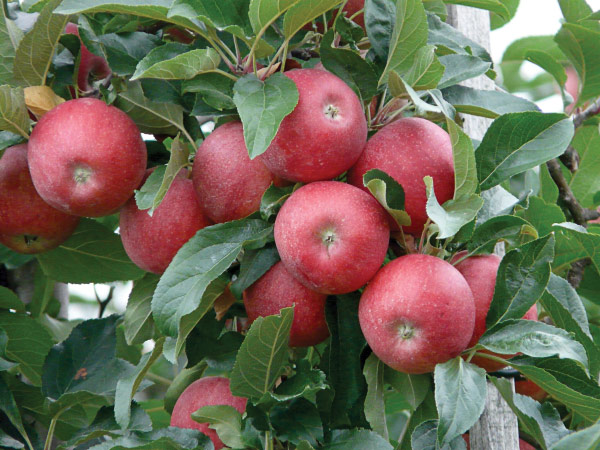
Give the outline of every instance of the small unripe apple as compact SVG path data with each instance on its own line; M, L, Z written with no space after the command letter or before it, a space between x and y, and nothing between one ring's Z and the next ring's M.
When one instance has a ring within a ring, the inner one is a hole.
M464 277L471 289L474 298L476 311L475 328L468 347L474 347L486 330L486 319L494 293L498 269L501 261L501 258L494 254L472 256L462 260L454 266ZM489 372L497 371L505 367L506 365L482 357L476 356L471 359L471 362L483 368ZM537 308L534 304L526 313L522 318L528 320L537 320ZM450 262L455 262L466 256L467 252L463 251L454 255ZM510 356L497 354L483 350L479 352L489 353L502 358L510 358Z
M278 314L282 308L294 306L294 315L289 342L290 347L306 347L318 344L323 341L330 335L325 317L325 305L327 296L316 292L304 286L289 274L282 263L278 262L257 281L243 292L243 298L245 307L250 323L260 317Z
M204 406L219 405L226 405L234 407L241 414L245 413L247 399L234 396L231 392L229 379L222 377L206 377L195 381L186 388L175 403L171 417L170 425L174 427L196 429L209 436L216 450L222 449L224 445L217 435L216 431L210 428L208 423L198 423L191 418L191 414Z
M360 327L371 349L385 364L401 372L419 374L433 371L435 366L457 356L466 348L474 329L475 307L471 290L464 278L452 265L441 259L428 255L412 254L397 258L382 268L366 287L360 299L359 310Z
M340 294L353 291L361 287L373 277L384 261L389 242L389 229L385 212L373 197L350 185L334 181L325 181L307 184L295 191L284 204L276 218L274 229L275 242L282 261L288 271L300 282L311 289L324 294Z
M120 211L120 235L127 254L136 265L144 270L162 275L180 248L199 230L211 224L210 220L206 217L197 201L192 182L187 176L187 170L182 169L174 179L167 193L160 204L150 217L147 210L139 210L133 196Z
M259 209L262 196L274 180L273 176L260 159L250 160L244 140L242 122L229 122L217 128L201 144L195 157L192 174L194 187L201 205L207 216L216 223L220 223L243 218Z
M371 169L378 169L384 171L402 185L405 195L405 209L411 219L411 226L403 226L403 231L419 237L427 218L426 208L427 196L423 178L430 175L433 179L436 197L440 205L452 198L454 193L454 171L452 147L448 133L432 122L421 118L403 118L386 125L371 137L358 161L348 172L348 182L367 191L363 184L363 175ZM394 222L390 219L393 229L398 229Z
M20 253L38 253L57 247L73 233L79 222L79 217L66 214L52 207L41 198L35 189L29 173L27 158L27 144L20 144L6 149L0 159L0 242L6 246Z
M309 182L334 178L350 168L358 159L366 142L367 134L367 125L360 100L348 85L338 77L326 71L315 69L301 69L284 72L297 86L299 93L299 101L293 112L284 118L274 139L266 151L259 157L271 172L284 179L299 182Z
M133 195L133 191L139 186L145 172L147 159L146 148L136 124L124 112L97 99L91 98L81 98L65 102L55 107L41 118L31 133L28 149L29 166L33 182L39 194L47 203L64 212L78 216L99 217L114 213Z
M78 87L81 91L86 92L91 91L93 87L90 82L90 78L103 79L107 77L111 74L111 70L106 60L103 58L90 52L85 45L81 41L80 54L80 59L77 77L77 81ZM75 35L79 37L79 33L77 25L72 23L68 23L65 29L65 33Z

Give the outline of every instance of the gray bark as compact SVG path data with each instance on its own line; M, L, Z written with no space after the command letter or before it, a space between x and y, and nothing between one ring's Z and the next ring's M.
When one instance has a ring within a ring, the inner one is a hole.
M470 449L475 450L519 450L518 423L517 418L493 384L488 381L486 404L484 411L478 421L470 431ZM448 22L468 37L483 46L490 51L490 24L489 13L483 10L451 4L448 8ZM464 119L464 128L466 133L473 138L481 140L492 121L489 119L466 115ZM494 90L495 86L493 81L484 75L461 83L466 86L484 90ZM511 383L514 392L514 380L511 379Z

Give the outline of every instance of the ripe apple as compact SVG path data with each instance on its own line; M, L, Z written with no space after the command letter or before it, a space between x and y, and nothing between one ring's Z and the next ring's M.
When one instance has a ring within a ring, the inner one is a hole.
M348 0L342 11L345 12L346 17L350 18L357 12L364 8L364 0ZM352 20L362 28L365 29L364 16L364 12L362 12L352 19Z
M220 223L243 218L259 209L262 196L273 181L273 176L262 162L258 159L250 160L244 140L242 122L229 122L217 128L206 138L199 148L195 157L192 174L194 187L199 201L207 216L216 223Z
M527 379L515 381L515 392L519 394L528 396L534 399L539 402L542 402L549 394L538 385L532 381Z
M204 406L215 405L228 405L233 407L242 414L245 412L247 399L234 396L231 392L229 379L222 377L206 377L195 381L185 389L176 402L172 412L170 425L175 427L193 429L198 430L210 437L216 450L222 449L224 445L217 435L216 431L210 428L208 423L198 423L191 418L191 414Z
M316 292L304 286L289 274L282 263L278 262L273 266L257 281L243 292L243 299L250 324L259 317L278 314L282 308L295 306L292 327L290 333L289 345L293 347L306 347L318 344L329 336L329 332L325 317L325 305L327 296Z
M403 231L419 237L427 220L426 205L426 188L422 178L428 175L434 179L434 189L438 202L442 204L453 197L454 189L454 172L452 146L448 133L434 123L421 118L403 118L386 125L371 137L358 161L348 172L348 182L367 191L363 184L363 175L372 168L384 171L402 185L405 195L405 209L411 218L411 226L403 226ZM398 228L390 218L392 229Z
M284 204L276 218L274 229L275 242L283 263L292 276L309 288L324 294L340 294L353 291L361 287L373 277L384 261L389 242L389 229L385 212L373 197L350 185L334 181L324 181L307 184L295 191Z
M66 214L48 205L39 195L35 189L29 173L27 158L27 144L20 144L6 149L0 159L0 242L6 246L20 253L38 253L57 247L72 234L79 222L79 217Z
M174 179L162 202L150 217L147 210L139 210L133 196L120 211L120 234L125 250L133 262L144 270L158 274L162 274L166 269L179 249L199 230L211 224L210 220L205 216L197 200L191 179L187 178L187 169L182 169ZM147 176L152 172L148 169Z
M501 258L493 254L472 256L459 262L455 267L465 278L471 289L475 303L476 313L474 332L467 347L474 347L486 330L486 318L494 293L498 268L501 261ZM483 368L489 372L497 371L507 366L497 362L476 356L471 359L471 362ZM523 319L530 320L537 320L537 308L534 304L524 316ZM467 254L466 250L453 255L451 263L459 260ZM496 354L491 352L483 351L503 358L509 358L510 356Z
M271 172L284 179L299 182L308 182L332 179L350 168L357 160L362 152L367 136L367 124L359 98L340 78L326 71L315 69L300 69L283 73L296 84L299 92L299 101L293 112L284 118L274 139L266 151L259 157Z
M367 286L361 297L359 307L359 322L365 338L375 354L386 364L398 371L417 374L431 372L435 366L457 356L466 348L473 331L475 320L475 307L471 290L464 278L452 265L441 259L428 255L412 254L397 258L382 268Z
M85 92L91 91L93 87L90 82L90 78L97 79L103 79L107 77L111 74L111 70L106 60L105 59L90 52L85 45L81 41L80 54L80 59L77 77L77 82L79 90ZM79 37L79 34L77 25L72 23L68 23L65 29L65 33L75 35Z
M47 203L64 212L80 216L98 217L114 213L133 195L134 189L138 187L145 173L147 157L146 148L136 124L124 112L97 99L91 98L81 98L65 102L55 107L41 118L31 134L28 146L29 167L36 190Z

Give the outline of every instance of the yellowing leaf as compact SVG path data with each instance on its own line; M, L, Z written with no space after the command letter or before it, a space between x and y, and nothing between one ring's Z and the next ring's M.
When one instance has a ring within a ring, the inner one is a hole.
M39 119L46 113L61 103L65 102L65 99L55 94L51 88L47 86L32 86L24 88L25 102L28 109Z

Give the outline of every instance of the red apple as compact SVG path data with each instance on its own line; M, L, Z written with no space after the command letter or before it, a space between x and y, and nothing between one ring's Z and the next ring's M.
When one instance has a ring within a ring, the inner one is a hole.
M191 418L191 414L204 406L219 405L228 405L233 407L242 414L245 412L247 399L233 396L230 389L230 383L227 378L219 377L206 377L195 381L185 389L176 402L172 412L170 425L176 427L194 429L198 430L210 437L216 450L222 449L224 445L217 435L216 431L210 428L208 423L198 423Z
M91 91L93 87L90 82L90 78L101 79L108 77L111 73L110 67L105 59L90 52L85 45L81 41L80 55L80 59L77 77L77 82L79 90L85 92ZM76 24L68 23L65 29L65 33L79 36L78 28Z
M122 111L95 98L82 98L65 102L55 107L41 118L31 134L28 149L29 165L32 179L37 191L46 202L63 212L80 216L98 217L114 213L133 195L133 191L139 186L146 169L146 148L136 124Z
M350 18L357 12L364 8L364 0L348 0L342 11L345 12L346 17ZM352 19L354 22L364 29L365 29L364 16L364 12L362 12Z
M263 276L243 293L244 304L250 323L260 317L278 314L282 308L294 306L294 317L290 334L289 345L293 347L306 347L318 344L323 341L329 336L329 332L325 317L325 305L327 296L316 292L299 283L296 279L289 274L282 263L278 262Z
M66 214L48 205L39 195L35 189L29 173L27 158L27 144L21 144L6 149L0 159L0 242L6 246L20 253L37 253L57 247L72 234L79 222L79 217Z
M359 322L365 338L375 354L386 364L398 371L419 374L433 371L435 366L457 356L466 348L473 331L475 320L475 307L471 290L464 278L452 265L441 259L428 255L412 254L397 258L382 268L362 293L359 306Z
M122 209L120 215L120 234L125 250L133 262L144 270L158 274L162 274L166 269L179 249L199 230L211 224L210 220L205 216L197 201L192 182L187 176L187 170L182 170L176 176L161 203L151 217L146 210L139 210L133 196ZM147 174L151 173L150 169Z
M244 140L242 122L229 122L217 128L203 141L196 154L192 173L194 187L201 205L207 216L216 223L220 223L243 218L259 209L262 196L273 181L273 176L262 162L258 159L250 160Z
M549 394L533 381L525 379L526 380L521 380L515 381L515 392L519 394L528 396L534 399L539 402L542 402Z
M577 73L575 69L570 65L566 70L567 79L565 85L565 89L573 99L573 102L566 107L565 106L565 110L570 113L573 109L578 99L579 91L579 78Z
M419 237L427 220L426 205L426 189L423 179L427 175L433 178L436 197L440 204L452 198L454 191L454 172L452 146L448 133L434 123L421 118L402 118L383 127L369 140L361 157L348 173L348 182L367 191L363 184L363 175L372 168L384 171L402 185L405 195L405 209L411 218L411 225L402 227L405 232ZM390 218L393 230L398 228Z
M332 179L350 168L359 158L367 139L367 125L361 102L354 92L338 77L326 71L315 69L300 69L283 73L296 83L299 93L299 101L293 112L284 118L274 139L266 151L259 157L271 172L280 177L291 181L308 182Z
M283 263L288 271L299 281L309 288L324 294L340 294L353 291L361 287L373 277L382 264L386 254L389 242L389 229L385 212L373 197L348 184L332 181L325 181L308 184L295 191L284 204L276 218L274 230L275 242Z
M468 347L474 347L486 330L486 318L494 293L498 268L501 260L497 255L490 254L488 255L477 255L464 259L454 266L463 275L470 287L474 298L476 311L475 328ZM471 362L483 368L489 372L497 371L507 366L488 359L476 356L471 359ZM537 309L535 304L524 315L523 319L530 320L537 320ZM450 262L455 262L466 256L467 252L463 251L454 255ZM482 351L503 358L509 358L510 356L494 354L490 352Z

